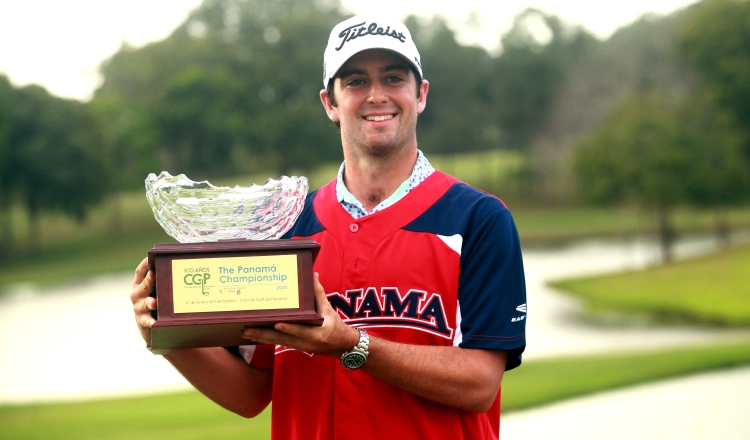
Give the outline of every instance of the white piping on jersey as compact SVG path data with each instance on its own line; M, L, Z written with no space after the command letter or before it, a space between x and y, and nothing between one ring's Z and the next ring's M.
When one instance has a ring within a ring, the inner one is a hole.
M248 364L250 364L256 348L258 346L254 345L244 345L238 347L239 351L239 352L244 359Z
M443 241L446 245L460 256L461 254L463 238L460 234L455 234L451 236L445 236L437 234L435 235ZM460 303L457 302L456 313L455 334L454 332L453 346L458 346L462 342L461 321L461 312Z
M314 353L310 353L298 350L281 345L276 344L275 347L274 351L274 355L278 355L287 352L295 352L300 353L312 358L314 355Z
M461 303L457 302L456 314L455 335L453 342L453 346L458 347L462 342L461 320L462 320L460 304Z
M436 234L438 238L439 238L449 247L456 252L459 256L461 255L462 243L463 239L461 235L457 234L450 236L445 236Z

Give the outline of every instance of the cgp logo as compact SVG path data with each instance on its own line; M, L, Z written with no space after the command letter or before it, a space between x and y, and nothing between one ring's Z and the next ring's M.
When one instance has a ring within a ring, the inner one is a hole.
M186 286L201 286L201 291L204 296L208 295L209 293L205 288L207 282L211 277L209 273L189 273L184 276L183 281Z

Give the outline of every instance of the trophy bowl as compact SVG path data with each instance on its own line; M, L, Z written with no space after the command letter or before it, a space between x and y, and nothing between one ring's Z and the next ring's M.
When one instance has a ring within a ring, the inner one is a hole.
M181 243L207 242L231 239L263 240L279 238L291 228L302 211L308 190L307 177L283 176L276 180L271 178L263 185L224 187L215 186L206 181L194 182L182 174L174 176L164 171L158 177L152 172L145 180L147 198L157 221L167 233Z
M247 345L248 341L241 336L244 329L253 326L268 327L277 322L294 322L320 326L323 320L315 308L313 267L320 245L310 238L280 239L295 223L303 209L309 184L305 177L281 177L277 180L269 179L265 184L246 187L217 187L206 181L194 182L182 174L175 176L163 171L159 176L150 173L145 182L147 198L157 221L167 233L180 243L157 244L148 252L148 263L155 276L155 288L151 295L157 299L158 307L151 315L157 320L152 326L150 350L160 355L176 348L185 348Z

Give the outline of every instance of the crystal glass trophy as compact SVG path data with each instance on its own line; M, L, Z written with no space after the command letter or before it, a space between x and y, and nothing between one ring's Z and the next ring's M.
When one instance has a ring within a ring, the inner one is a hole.
M291 228L302 210L308 189L308 183L305 177L289 177L283 176L277 180L269 179L264 185L253 185L249 187L217 187L206 181L195 182L187 178L184 174L173 176L163 171L158 177L152 173L146 178L146 190L147 198L157 221L170 236L183 243L205 242L239 238L255 240L278 239Z
M163 171L159 176L150 173L145 182L147 198L157 221L167 233L180 243L158 244L149 252L149 264L156 276L157 320L152 329L151 350L157 353L177 348L245 345L249 342L240 337L244 328L251 326L269 326L281 321L320 324L323 319L316 313L313 289L312 266L320 245L309 239L280 239L294 224L304 206L308 185L306 177L282 177L277 180L269 179L265 184L246 187L217 187L206 181L195 182L182 175L174 176Z

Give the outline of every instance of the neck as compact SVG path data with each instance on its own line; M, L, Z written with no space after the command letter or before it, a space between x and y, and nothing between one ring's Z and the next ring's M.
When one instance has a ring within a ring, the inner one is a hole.
M363 205L368 212L372 211L376 206L395 192L398 188L411 174L417 159L417 151L415 147L396 157L359 157L345 154L346 166L344 176L344 182L347 188Z

